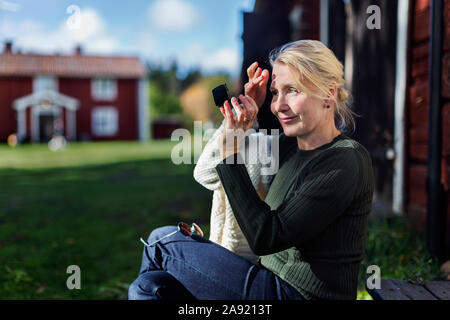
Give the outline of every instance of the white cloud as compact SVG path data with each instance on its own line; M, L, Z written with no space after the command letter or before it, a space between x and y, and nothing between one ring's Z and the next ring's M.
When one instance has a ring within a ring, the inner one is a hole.
M20 48L24 52L36 51L46 53L52 53L56 52L63 53L72 53L76 45L80 44L86 52L98 54L108 54L118 49L119 44L116 38L108 34L105 22L95 10L90 8L80 10L80 23L78 28L70 28L67 23L67 20L62 22L56 29L50 29L40 22L30 20L26 20L19 22L13 22L9 20L4 20L3 27L5 38L13 39L15 46ZM68 20L71 15L67 15Z
M0 10L8 11L12 12L16 12L20 10L21 6L20 4L12 2L4 1L0 1Z
M157 0L148 8L148 17L152 26L161 31L174 31L176 32L188 30L194 26L200 18L200 13L196 7L186 1L180 0Z
M205 57L201 62L201 69L206 72L223 71L227 71L234 75L238 74L240 70L241 59L239 54L238 54L237 50L230 48L222 48Z
M105 33L105 24L103 20L95 10L91 9L85 9L80 11L79 20L79 26L77 27L70 28L67 22L61 26L64 31L68 33L77 41L83 42L96 37Z
M229 73L233 76L239 76L241 65L241 57L239 54L238 50L230 47L221 48L215 51L208 51L204 44L197 42L192 42L177 53L175 57L178 63L178 64L182 71L188 71L194 67L198 68L203 72L207 74L215 73L219 71L222 72L224 71Z

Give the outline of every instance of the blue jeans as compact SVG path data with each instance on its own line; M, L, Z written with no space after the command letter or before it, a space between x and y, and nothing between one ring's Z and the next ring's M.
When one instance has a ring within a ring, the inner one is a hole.
M212 300L300 300L304 299L296 289L270 271L262 267L251 263L242 257L198 235L186 236L178 232L173 235L162 240L154 245L144 247L142 262L138 278L129 286L128 295L130 300L187 299ZM178 229L172 225L153 230L148 239L149 244Z

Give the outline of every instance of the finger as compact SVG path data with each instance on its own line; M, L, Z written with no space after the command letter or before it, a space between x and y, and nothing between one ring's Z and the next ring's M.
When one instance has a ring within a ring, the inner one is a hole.
M253 100L248 99L248 96L240 96L240 100L241 100L246 110L248 116L252 119L254 119L259 109L258 108Z
M244 111L239 102L237 99L238 98L233 97L231 100L231 102L233 106L236 113L237 122L242 122L244 117Z
M260 77L260 76L262 73L262 69L259 67L258 67L255 72L254 77L255 78Z
M258 62L255 62L253 63L249 66L247 70L247 74L249 78L249 79L253 78L255 71L258 65Z
M244 96L244 98L247 102L247 103L252 105L257 106L257 105L254 99L250 96Z
M231 106L227 99L224 104L225 114L226 119L228 124L230 124L230 126L234 127L235 123L234 117L232 112L231 110Z
M266 86L269 79L268 72L267 70L267 73L262 72L260 76L256 78L253 79L252 83L253 83L259 87L261 87Z
M259 111L259 107L257 103L255 101L251 96L245 96L246 101L248 101L248 102L251 107L253 113L253 117L256 116Z
M220 111L224 117L225 119L226 117L225 111L223 106L219 108Z
M228 111L230 107L229 107L226 102L224 105L225 106L224 110L225 114L225 128L230 129L234 128L234 120L233 115L232 113Z
M243 120L245 121L243 122L249 121L251 118L251 109L248 108L247 103L245 100L245 97L243 95L239 95L239 98L242 103L242 105L241 107L243 111L244 116Z
M231 100L231 102L236 112L237 118L237 123L242 122L243 122L244 115L244 111L240 105L239 104L238 100L234 97Z
M244 117L243 116L243 121L246 122L250 121L252 118L252 114L251 110L247 107L243 100L241 100L242 104L243 113Z
M256 85L260 86L263 79L263 78L261 75L260 77L253 79L251 83Z
M263 84L266 85L269 78L269 74L267 70L263 70L265 71L257 72L255 73L255 77L253 81L251 82L256 83L260 86ZM256 75L258 74L259 74L257 78Z
M261 83L260 81L259 86L261 86L266 85L269 79L269 71L266 69L265 68L262 72L260 77L262 78Z

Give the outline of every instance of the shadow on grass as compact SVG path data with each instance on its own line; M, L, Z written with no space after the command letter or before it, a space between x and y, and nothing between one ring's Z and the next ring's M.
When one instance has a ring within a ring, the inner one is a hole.
M212 193L201 186L193 179L193 165L176 166L167 159L154 160L129 161L100 165L47 169L0 169L0 258L0 299L126 299L128 285L137 275L141 257L142 247L138 237L146 237L155 228L176 223L181 220L188 222L197 222L209 237L209 220ZM401 217L377 219L371 217L369 224L365 258L361 266L359 285L359 299L369 298L364 289L367 267L374 264L381 267L381 277L420 280L439 280L439 264L426 253L424 237L411 232L409 220ZM69 265L78 265L81 269L81 290L67 290L66 283L68 276L66 270Z
M151 230L164 225L175 224L179 221L196 222L209 234L209 218L212 194L193 179L193 165L176 166L167 159L155 160L133 161L102 165L48 169L0 169L0 184L2 192L0 196L0 299L126 299L128 285L137 275L141 258L142 246L138 237L147 237ZM69 265L78 265L81 269L81 290L68 290L66 286L67 275L66 270Z

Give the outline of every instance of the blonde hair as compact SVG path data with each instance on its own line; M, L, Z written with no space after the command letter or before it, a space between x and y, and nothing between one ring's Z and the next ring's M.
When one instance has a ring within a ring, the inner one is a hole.
M272 50L269 56L272 67L277 61L286 64L294 75L300 75L297 82L300 89L308 94L321 99L331 99L335 102L334 117L337 128L342 131L354 131L355 127L355 122L354 117L357 115L350 109L350 94L344 87L344 72L342 63L336 57L333 52L320 41L312 40L301 40L288 43L279 48ZM322 95L317 94L313 92L304 84L309 83L318 88ZM331 95L329 89L331 84L336 84L337 90L337 98Z

